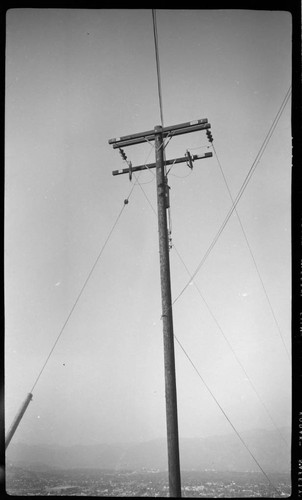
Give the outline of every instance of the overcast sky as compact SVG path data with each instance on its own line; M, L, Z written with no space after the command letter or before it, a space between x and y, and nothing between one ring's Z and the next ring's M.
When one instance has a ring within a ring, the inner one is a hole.
M113 177L111 171L126 167L118 153L108 143L107 139L151 129L160 123L152 17L152 10L114 10L32 9L11 9L7 15L6 65L5 274L6 419L8 427L34 383L134 183L126 175ZM82 295L33 392L33 399L14 437L15 442L72 444L123 441L144 441L166 435L157 219L146 198L156 210L155 172L145 171L138 176L144 190L136 185L118 223ZM274 429L272 418L278 428L291 425L291 368L287 353L291 348L291 257L290 238L291 129L289 100L269 143L237 207L262 283L258 274L235 212L194 280L208 307L192 283L174 304L174 333L238 431L254 428ZM239 10L157 10L157 23L165 126L207 117L211 124L216 152L231 192L235 199L291 83L291 16L288 12ZM170 253L173 298L177 297L190 278L183 263L193 274L228 213L231 203L216 155L195 163L192 172L185 164L174 166L169 175L173 248ZM228 422L177 343L175 347L180 437L199 437L233 432ZM197 155L210 151L204 130L172 139L166 150L167 159L183 156L187 148ZM133 165L154 161L154 150L149 143L124 149Z

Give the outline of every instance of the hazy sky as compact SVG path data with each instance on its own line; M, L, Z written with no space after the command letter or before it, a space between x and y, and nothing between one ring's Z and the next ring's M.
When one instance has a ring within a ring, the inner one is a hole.
M11 9L7 15L6 65L5 275L6 369L6 415L8 427L34 383L134 183L125 175L113 178L111 171L126 167L118 153L107 143L110 138L151 129L160 123L155 56L151 10L117 10L29 9ZM144 441L166 435L157 220L140 186L136 185L117 225L33 393L33 399L13 439L31 444L46 443L72 444L123 441ZM290 353L291 325L290 235L291 130L289 101L270 141L237 207L239 214L275 316L275 321L235 212L195 279L209 310L192 283L174 305L174 333L238 431L254 428L275 429L262 402L278 427L291 425L291 365L279 333ZM256 156L291 83L291 16L288 12L239 10L158 10L157 19L165 126L205 117L211 122L215 148L232 195L236 196ZM171 253L172 298L176 298L190 278L177 252L193 274L227 215L231 203L216 156L196 163L192 172L185 164L173 167L169 176L173 246ZM176 342L175 347L178 397L179 431L180 437L198 437L232 432L231 427ZM166 150L167 159L182 156L188 147L196 155L210 150L204 130L172 139ZM154 161L154 151L149 143L124 149L133 165ZM155 173L145 171L138 178L152 205L156 208Z

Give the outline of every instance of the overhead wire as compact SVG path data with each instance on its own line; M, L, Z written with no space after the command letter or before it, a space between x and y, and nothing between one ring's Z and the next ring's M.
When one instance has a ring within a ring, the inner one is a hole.
M217 319L203 295L200 289L195 281L193 281L196 290L201 298L213 320L221 333L224 339L232 353L236 361L242 370L246 378L249 382L254 392L258 398L266 413L278 434L284 443L288 446L288 444L276 424L268 409L251 379L236 353L227 337ZM178 250L174 244L173 247L187 272L190 276L190 272Z
M190 151L204 149L210 149L210 146L207 146L203 145L205 146L191 147L189 149Z
M160 114L161 122L161 126L164 127L163 110L162 90L161 83L160 66L159 53L158 38L157 27L156 10L152 9L153 28L154 38L155 51L156 61L157 75L158 91ZM172 238L171 236L172 232L171 211L169 206L168 211L168 222L169 248L171 249L172 242ZM163 146L164 170L164 174L167 182L166 164L166 160L165 149L174 134L170 134L170 139L169 137L164 145L164 139L160 147Z
M175 334L173 336L191 364L206 388L220 409L227 420L242 443L250 455L266 478L269 483L278 494L281 494L276 487L271 481L266 473L239 433L222 407L207 384L197 368L191 359L189 355ZM251 384L252 387L256 393L260 401L263 405L274 425L277 428L268 411L266 407L260 397L255 387L243 366L240 362L223 331L209 307L205 300L200 291L199 291L202 298L215 321L231 349L233 353ZM144 195L154 214L156 215L156 212L143 187L138 183ZM188 271L188 269L176 248L174 244L173 246L185 267ZM284 439L282 435L279 433L283 441L287 444ZM199 289L196 284L197 289Z
M206 382L193 362L181 343L174 333L174 338L182 350L192 366L202 382L205 387L212 397L230 425L245 448L265 477L269 483L279 496L281 493L272 482L265 471L249 448L248 446L238 431L225 411L219 402Z
M260 396L258 391L256 387L250 378L248 374L229 341L222 328L210 307L204 297L200 289L195 281L192 281L198 293L205 305L208 311L222 335L224 339L231 351L236 361L242 370L245 376L249 382L260 403L265 411L267 415L277 432L282 441L288 446L288 444L281 433L269 411L263 400ZM140 182L138 183L149 205L155 216L157 215L155 210L151 202L142 186ZM181 255L175 245L174 243L173 247L178 257L182 263L188 274L190 275L190 272Z
M172 168L175 164L176 160L176 157L169 169L166 174L167 176L169 174Z
M113 225L93 265L86 278L68 315L48 355L40 371L30 392L32 393L44 370L56 346L68 323L72 314L74 311L90 279L93 272L96 267L105 248L108 243L113 232L123 212L135 186L135 183L132 187L130 192L125 200L121 209L117 216Z
M45 361L42 366L34 383L30 392L32 393L38 382L43 372L47 365L52 354L69 321L84 291L99 261L111 237L113 232L117 225L125 208L128 203L134 189L137 184L138 179L141 172L136 177L136 182L132 186L128 195L124 200L123 205L116 218L101 249L98 254L80 290L60 331ZM152 147L149 152L145 162L146 163L155 145L151 145Z
M173 137L175 132L174 131L170 131L167 136L166 140L163 140L163 141L157 149L159 151L163 146L163 151L164 151L169 143ZM154 143L153 143L146 137L144 137L145 141L149 143L153 148L155 147Z
M191 174L192 176L192 170L190 170L189 173L188 173L184 175L179 175L167 172L170 174L168 175L170 175L177 178L181 179L189 177Z
M162 127L164 122L163 119L163 115L162 94L161 89L160 66L159 62L158 39L156 18L156 14L155 9L152 10L154 37L156 58L157 74L158 90L159 102L161 121ZM198 371L200 377L216 402L234 430L241 441L269 482L278 494L280 493L270 480L265 472L259 463L253 455L232 423L213 394L205 383ZM183 348L176 336L174 335L175 338L193 365L196 370L194 365L186 352ZM167 177L166 170L166 166L165 149L164 152L164 167L165 177ZM185 288L185 290L192 280L192 276L190 280ZM180 296L184 290L181 293L172 304L173 306L175 302ZM169 237L170 241L171 234L169 230ZM160 147L164 144L164 140L160 146ZM238 204L241 194L237 201ZM169 222L170 220L170 211L169 213ZM144 193L144 189L140 186L143 191ZM228 219L227 219L225 224L227 223ZM257 156L255 160L256 162ZM231 212L229 216L230 218Z
M290 362L290 355L286 346L280 327L275 314L269 297L266 288L256 261L250 244L245 230L243 226L242 221L239 215L237 208L235 206L235 212L239 223L250 254L264 292L266 298L271 312L280 337ZM234 206L234 200L220 161L218 157L216 149L214 144L212 141L212 147L220 169L222 176L232 203Z
M50 358L78 303L96 267L119 221L133 191L137 183L140 187L141 185L138 180L139 176L135 176L136 180L131 189L120 211L117 216L111 229L91 269L88 274L72 307L57 337L55 342L42 367L31 390L32 393L37 384ZM190 362L209 392L232 427L236 434L251 456L270 484L279 495L280 493L271 481L240 435L233 424L195 366L191 359L176 336L174 335L177 342ZM152 9L154 37L156 52L157 78L158 84L158 88L161 123L163 127L163 112L162 95L160 73L160 68L158 48L158 40L156 18L156 13L155 9ZM200 269L199 267L192 276L188 284L177 297L173 303L174 304L182 294ZM229 219L243 192L242 192L237 200L238 194L234 202L232 211L225 223L226 224ZM258 160L259 162L263 153L262 153ZM225 225L221 231L224 229Z
M235 196L234 202L215 236L207 250L193 274L192 273L191 278L182 289L174 300L171 306L173 306L178 299L179 299L190 284L192 280L197 274L205 262L214 247L227 224L246 188L260 160L275 129L289 98L291 91L291 86L287 92L268 132L247 174L236 197Z
M159 100L160 114L162 128L164 126L163 113L162 91L161 86L160 65L159 57L158 40L157 26L156 13L156 9L152 9L153 28L154 38L155 49L156 63L157 72L158 94Z
M269 483L279 496L280 492L272 482L254 455L249 448L219 402L213 393L195 365L187 352L184 348L182 344L175 334L172 334L197 374L225 417L251 457L257 465ZM269 415L275 427L276 426L266 407L260 397L254 385L251 381L248 375L243 366L240 362L229 342L224 334L223 335L231 349L233 353L251 384L258 397L260 401L263 405L266 411ZM138 183L144 195L154 214L156 215L156 212L143 187ZM200 294L208 309L215 321L218 325L221 332L223 333L222 329L211 311L200 291ZM186 270L187 268L184 262L179 253L176 249L174 244L174 248L185 266ZM279 434L283 441L287 444L282 436L279 432Z

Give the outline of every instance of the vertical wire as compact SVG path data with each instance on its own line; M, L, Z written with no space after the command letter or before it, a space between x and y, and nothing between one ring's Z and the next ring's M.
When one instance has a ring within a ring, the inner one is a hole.
M154 36L155 50L156 60L157 74L158 90L159 100L160 114L162 128L164 126L163 113L162 93L161 88L160 64L159 60L158 43L157 25L156 18L156 10L152 8L153 28Z

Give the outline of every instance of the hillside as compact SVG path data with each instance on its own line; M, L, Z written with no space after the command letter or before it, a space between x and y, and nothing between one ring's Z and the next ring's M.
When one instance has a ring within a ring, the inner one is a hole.
M37 446L12 442L7 450L6 459L7 464L29 465L34 466L42 464L49 467L68 468L76 468L81 467L105 469L128 469L135 470L143 468L149 469L151 468L163 470L167 469L167 455L165 438L137 444L99 444L91 446L77 445L68 447L60 446ZM254 471L260 470L236 434L195 439L180 439L180 457L182 470L197 470ZM277 433L260 430L255 430L242 434L243 439L263 469L267 472L288 472L290 468L290 453L285 444ZM282 434L290 444L290 431L282 429Z

